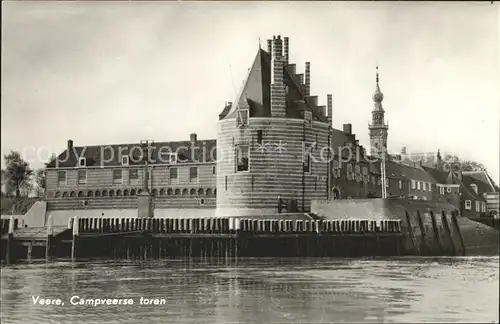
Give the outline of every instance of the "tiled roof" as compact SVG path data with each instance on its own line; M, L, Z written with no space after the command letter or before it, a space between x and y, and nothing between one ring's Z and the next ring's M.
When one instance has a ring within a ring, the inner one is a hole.
M449 176L449 172L443 171L441 171L437 169L429 167L421 167L427 172L434 178L437 183L442 184L447 184L449 180L448 178Z
M478 187L479 191L483 193L490 192L498 192L499 188L491 178L486 171L463 171L463 178L467 178L466 181L470 184L475 183Z
M436 182L434 178L427 172L423 168L419 167L414 167L394 162L395 161L386 161L386 174L388 178L405 180L403 179L409 179L418 181L422 181L434 183ZM378 162L372 163L372 173L381 174L381 164L379 160Z
M141 165L145 163L141 153L142 152L140 143L135 144L106 145L78 147L74 147L67 157L67 149L62 152L58 157L58 167L75 167L78 163L78 157L82 157L82 151L86 161L86 166L116 166L121 165L121 155L129 155L129 165ZM150 164L169 164L168 152L178 152L178 159L177 163L204 162L216 162L216 140L195 141L192 150L191 141L161 142L150 144L153 149L150 155ZM47 165L48 168L56 167L56 161L52 160Z
M219 119L230 118L236 118L237 107L249 107L249 113L250 117L267 117L271 116L271 95L270 91L271 87L271 55L263 49L259 49L242 87L236 99L229 108L227 105L219 115ZM306 101L305 108L312 112L313 119L324 122L328 122L328 118L321 112L321 109L314 107L310 104L311 99L304 94L295 75L293 75L288 67L285 67L283 80L288 89L286 96L286 117L291 118L304 118L303 109L304 105L298 105L295 101L302 100Z

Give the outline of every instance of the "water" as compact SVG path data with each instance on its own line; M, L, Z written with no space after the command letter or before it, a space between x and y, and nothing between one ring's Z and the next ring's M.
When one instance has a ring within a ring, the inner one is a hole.
M400 258L375 260L331 259L249 259L231 263L171 260L146 262L93 262L72 264L67 262L24 264L2 268L1 279L1 323L187 323L257 323L396 322L498 322L499 288L498 257L488 258ZM131 298L136 302L132 305L71 305L70 299L73 295L83 298ZM65 305L33 305L32 296L44 298L60 298ZM165 305L140 305L140 297L164 299Z

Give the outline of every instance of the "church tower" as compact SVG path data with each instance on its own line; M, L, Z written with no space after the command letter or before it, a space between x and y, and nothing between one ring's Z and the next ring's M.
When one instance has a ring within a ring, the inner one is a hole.
M372 111L372 122L369 126L369 134L370 138L371 154L381 156L385 153L387 153L387 148L388 126L385 122L384 119L385 112L383 108L382 103L384 96L380 89L379 82L378 65L376 71L376 87L375 92L373 95L374 107Z

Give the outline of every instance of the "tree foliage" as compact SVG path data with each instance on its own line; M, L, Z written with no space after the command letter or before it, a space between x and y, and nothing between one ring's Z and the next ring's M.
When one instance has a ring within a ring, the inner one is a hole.
M29 166L28 162L24 161L18 152L12 150L9 154L4 156L5 160L4 180L6 187L12 188L11 192L15 191L16 198L19 198L21 194L21 190L25 191L30 190L31 184L31 178L33 174L33 170Z
M443 159L443 170L460 171L481 171L486 170L485 166L481 163L475 161L469 160L462 160L458 157L454 155L447 154Z

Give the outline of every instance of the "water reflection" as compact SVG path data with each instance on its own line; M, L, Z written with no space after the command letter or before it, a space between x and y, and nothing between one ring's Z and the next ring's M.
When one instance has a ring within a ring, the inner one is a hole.
M215 322L219 323L310 322L400 322L491 321L498 320L498 258L401 258L395 259L248 259L236 262L171 260L147 262L112 262L96 261L75 264L60 262L45 264L26 264L3 268L1 279L2 323L54 322L59 323L150 323ZM69 299L75 295L85 298L134 298L135 305L72 306ZM47 298L61 298L66 305L33 305L32 296ZM139 305L140 297L166 299L166 305Z

